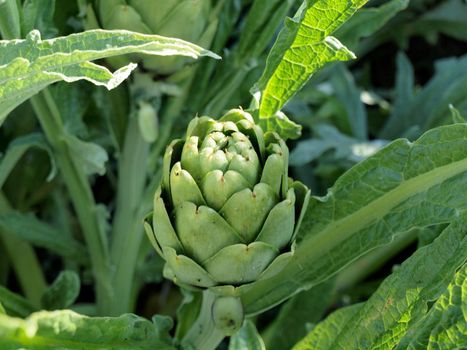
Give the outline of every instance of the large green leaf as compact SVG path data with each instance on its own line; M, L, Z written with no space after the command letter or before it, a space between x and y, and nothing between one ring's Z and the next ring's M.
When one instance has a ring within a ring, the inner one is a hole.
M305 2L293 19L287 18L286 23L268 57L265 70L255 89L261 93L259 109L259 118L272 118L294 94L306 83L313 73L327 63L338 60L346 61L355 56L335 38L330 35L339 27L352 16L357 9L365 4L368 0L337 1L314 0ZM274 123L274 120L267 120L268 123Z
M132 314L126 314L116 318L106 317L87 317L68 310L50 312L41 311L33 314L25 320L6 316L0 314L0 348L4 350L15 350L19 348L25 348L33 350L68 349L94 349L135 350L174 349L171 345L162 340L159 327L147 320Z
M374 350L407 349L428 349L432 348L449 349L459 349L466 345L465 338L467 323L462 314L462 296L461 287L465 282L466 264L456 275L456 270L465 262L467 247L467 216L463 215L460 219L449 226L433 243L420 249L397 269L391 276L386 279L367 302L341 311L324 322L313 330L295 349L300 350L311 349L315 350L362 349ZM433 300L438 300L433 306Z
M202 56L208 56L218 58L218 56L202 48L179 39L169 38L153 35L146 35L120 30L113 31L99 30L93 30L48 40L41 40L39 31L33 30L27 36L26 40L18 40L0 41L0 123L4 120L8 113L21 103L52 83L62 80L69 82L80 80L86 80L98 85L112 89L119 85L135 68L137 64L130 64L112 73L106 67L90 62L102 58L131 53L141 53L153 55L180 55L195 58Z
M467 187L467 124L456 124L430 130L414 143L401 139L393 142L374 155L355 166L342 176L324 197L311 199L297 238L297 243L294 256L281 272L274 277L241 287L244 293L242 297L248 314L255 314L278 303L303 289L307 289L328 278L352 261L372 249L390 242L397 235L413 228L451 222L459 216L461 211L467 209L467 197L459 189Z

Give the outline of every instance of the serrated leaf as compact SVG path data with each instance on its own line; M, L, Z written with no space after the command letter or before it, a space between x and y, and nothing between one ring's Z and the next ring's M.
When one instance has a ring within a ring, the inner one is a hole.
M54 252L64 257L74 259L80 262L86 262L88 255L85 247L80 243L70 236L37 219L33 214L24 214L16 211L12 211L5 214L0 214L0 228L7 234L11 234L21 238L37 246L49 249Z
M311 199L297 238L297 244L294 256L286 267L277 276L240 287L244 293L242 299L248 314L254 314L272 306L289 297L300 290L308 288L326 279L363 254L377 247L388 243L397 235L413 228L451 222L459 216L461 211L467 209L467 197L458 189L467 187L467 124L455 124L430 130L414 143L402 139L394 141L374 155L357 165L341 176L325 197Z
M42 297L41 302L43 307L48 310L63 309L70 307L75 301L79 294L81 285L79 276L75 271L66 270L61 272L58 276L45 292Z
M409 342L413 341L417 349L428 349L414 339L414 333L423 334L427 329L420 329L421 323L428 327L428 331L435 330L427 319L433 321L433 306L430 311L430 303L453 289L449 285L456 271L465 261L465 253L467 249L467 216L463 215L449 226L433 243L418 250L408 259L390 276L386 279L368 301L362 305L353 308L353 315L347 310L340 313L341 319L336 322L324 321L328 325L313 330L295 349L332 350L344 349L349 350L357 349L380 350L401 349L407 349L407 343L401 343L401 339L405 337ZM436 304L454 304L454 319L445 314L448 326L455 324L452 330L453 340L460 337L460 332L465 329L466 323L460 311L461 298L448 299L441 297ZM438 309L436 321L443 318L442 309ZM456 338L456 325L462 328L457 331ZM342 316L346 317L345 323L342 322ZM454 284L459 277L455 275Z
M130 53L139 53L164 56L171 55L180 55L195 58L202 56L219 57L209 51L205 50L200 47L182 40L154 35L147 35L121 30L110 31L102 30L92 30L52 39L42 40L38 31L34 30L30 32L25 40L0 41L0 124L12 109L50 84L62 80L69 82L80 80L87 80L97 85L113 89L126 79L136 65L130 64L112 73L107 68L90 62L98 59Z
M48 312L44 311L35 313L24 320L0 314L0 347L5 350L15 350L19 348L26 348L32 350L67 349L95 349L134 350L175 349L171 345L161 339L156 326L148 320L132 314L127 314L117 317L87 317L68 310Z
M462 349L467 348L467 321L465 313L467 310L467 304L466 300L467 292L467 264L464 264L462 268L457 272L453 280L447 288L445 292L436 302L421 322L416 327L412 327L399 344L396 350L400 350L404 349L411 350L438 349Z
M261 99L259 109L259 118L269 118L282 108L287 101L306 83L313 73L327 63L338 60L349 60L355 56L335 38L330 36L336 29L352 16L357 9L365 4L368 0L332 1L316 0L318 1L306 1L293 19L288 18L273 47L268 57L265 70L255 89L261 92Z
M240 330L231 337L228 350L241 350L245 349L256 350L265 350L266 348L263 341L260 336L254 324L250 321L246 320Z

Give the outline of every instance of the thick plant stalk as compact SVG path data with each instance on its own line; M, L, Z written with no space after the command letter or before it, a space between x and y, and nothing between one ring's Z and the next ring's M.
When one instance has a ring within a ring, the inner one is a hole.
M47 284L40 265L34 250L30 244L10 233L2 232L0 230L0 239L6 251L22 290L27 299L36 307L40 307L41 298L43 293L47 288ZM6 213L11 210L10 205L2 192L0 192L0 213Z
M216 296L210 291L207 290L203 292L203 299L199 316L191 328L182 340L182 345L189 347L191 346L193 349L214 350L221 343L225 336L223 332L216 328L212 316L212 309Z
M107 303L112 299L113 290L110 281L110 269L108 249L105 238L102 225L99 224L98 211L88 180L81 166L74 161L65 140L66 134L60 114L49 92L46 90L35 96L31 100L34 109L49 143L53 149L59 170L68 190L75 210L77 214L90 255L94 275L96 282L96 295L98 311L99 314L108 314L110 311Z
M129 120L123 151L119 160L119 171L116 212L113 227L111 257L116 270L113 279L113 284L115 291L111 304L111 312L116 315L132 311L131 298L134 275L143 234L142 224L143 216L142 207L144 207L143 193L146 180L149 145L142 137L136 116Z

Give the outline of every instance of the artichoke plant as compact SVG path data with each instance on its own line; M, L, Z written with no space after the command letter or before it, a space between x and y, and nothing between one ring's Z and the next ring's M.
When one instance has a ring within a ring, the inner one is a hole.
M94 5L88 5L87 18L88 28L121 29L133 31L145 34L154 34L182 39L206 48L209 48L217 29L217 11L212 5L210 0L97 0ZM143 55L135 55L129 58L125 57L112 58L107 61L116 68L135 60L141 64L146 70L165 75L175 73L190 59L173 56L166 57ZM218 7L224 2L220 1Z
M145 223L146 232L155 248L165 261L164 275L181 286L195 288L208 288L219 291L226 288L238 287L273 275L281 270L292 254L293 242L308 201L309 191L304 185L288 179L288 150L284 141L274 132L263 133L250 114L242 110L232 110L218 120L207 117L198 117L192 120L188 127L185 139L174 140L166 149L163 165L163 180L154 197L154 210Z

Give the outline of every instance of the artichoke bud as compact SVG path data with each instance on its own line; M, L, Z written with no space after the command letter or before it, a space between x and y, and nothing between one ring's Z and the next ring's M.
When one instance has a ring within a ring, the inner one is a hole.
M254 121L251 115L241 110L232 110L218 120L207 117L194 118L190 124L185 138L173 141L169 146L164 157L163 178L162 185L155 194L152 224L148 222L152 230L146 230L157 251L167 263L167 276L179 285L197 288L235 288L278 274L292 254L292 244L308 202L309 190L299 182L290 182L287 175L288 151L284 141L277 134L263 131Z
M123 29L148 34L154 34L182 39L204 47L209 48L216 32L218 19L212 7L211 0L99 0L95 8L100 26L105 29ZM174 73L182 68L191 59L177 56L155 56L138 54L130 56L124 59L108 59L109 64L115 68L119 68L123 64L133 61L141 62L144 68L158 74L166 75ZM88 8L88 17L93 15L92 8Z
M244 313L242 304L239 298L235 297L227 296L225 297L218 297L214 302L212 308L212 316L215 326L220 330L227 336L230 336L236 333L241 327L243 323L244 317Z

